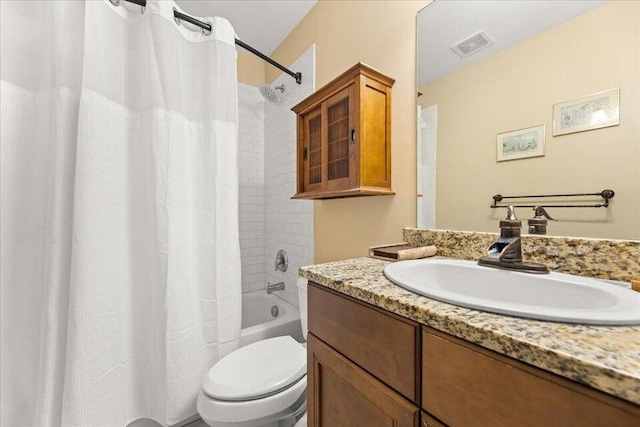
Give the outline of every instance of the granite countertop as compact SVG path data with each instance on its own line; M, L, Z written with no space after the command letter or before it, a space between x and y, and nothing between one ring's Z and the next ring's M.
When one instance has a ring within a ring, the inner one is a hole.
M383 268L389 262L368 258L359 258L303 267L299 271L300 276L326 287L489 349L640 405L640 326L591 326L539 321L493 314L451 305L418 295L395 285L384 277Z

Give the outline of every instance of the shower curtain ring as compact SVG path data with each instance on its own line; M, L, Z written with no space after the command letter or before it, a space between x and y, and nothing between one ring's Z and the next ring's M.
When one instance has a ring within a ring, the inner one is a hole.
M120 0L109 0L111 4L115 6L119 6L120 2Z
M173 9L174 13L174 19L177 25L181 25L181 22L180 18L179 18L175 16L175 12L178 10L174 7Z
M202 34L206 36L210 35L211 34L211 30L207 30L206 28L202 28ZM213 26L210 22L209 24L212 29L213 27Z
M145 6L141 6L140 11L141 14L144 14L146 10L146 7Z

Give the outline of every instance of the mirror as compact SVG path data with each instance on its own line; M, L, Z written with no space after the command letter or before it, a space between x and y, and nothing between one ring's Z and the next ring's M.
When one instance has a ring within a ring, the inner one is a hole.
M418 228L428 228L498 232L498 220L505 217L506 209L491 209L493 195L516 196L599 193L607 188L616 191L608 207L571 208L549 207L545 209L555 221L549 221L546 234L640 240L640 2L616 1L481 1L435 0L417 15L418 113ZM535 205L592 205L604 203L603 197L594 196L505 199L499 204L533 205L515 209L525 234ZM451 46L457 46L460 57Z

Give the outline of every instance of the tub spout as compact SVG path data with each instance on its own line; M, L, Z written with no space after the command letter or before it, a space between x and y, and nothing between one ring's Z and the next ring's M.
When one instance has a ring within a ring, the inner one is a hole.
M281 281L281 282L276 283L274 284L268 283L267 287L266 288L268 294L270 294L274 292L275 291L284 290L285 288L285 283Z

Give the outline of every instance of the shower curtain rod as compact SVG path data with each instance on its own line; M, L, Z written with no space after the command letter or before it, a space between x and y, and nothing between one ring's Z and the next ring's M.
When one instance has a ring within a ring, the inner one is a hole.
M235 44L241 47L257 56L286 73L295 79L296 83L301 84L302 78L302 74L299 72L293 72L264 54L254 48L243 42L237 38L235 38ZM206 31L211 32L212 29L210 24L201 21L174 9L174 18L177 20L183 20L191 24L201 28ZM122 0L136 4L142 7L146 7L146 0ZM119 0L111 0L112 3L117 6L119 4Z

